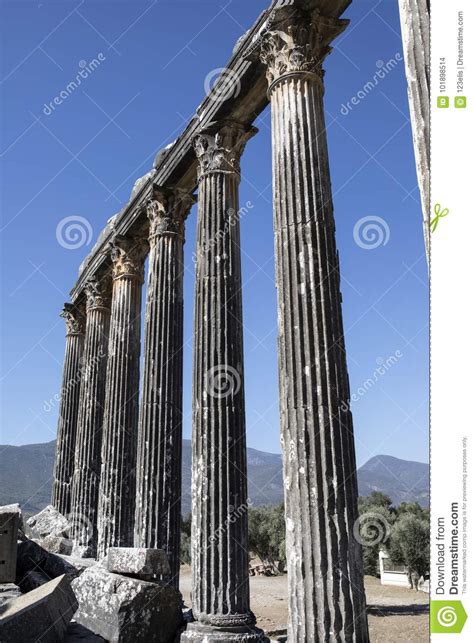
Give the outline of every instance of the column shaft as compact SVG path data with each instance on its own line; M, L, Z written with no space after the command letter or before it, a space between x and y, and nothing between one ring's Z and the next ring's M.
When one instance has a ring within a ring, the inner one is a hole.
M357 484L352 419L347 405L350 397L343 334L338 256L336 246L323 105L322 61L329 50L328 44L345 26L346 22L285 8L274 15L275 23L263 37L260 54L267 66L272 112L275 254L278 296L280 399L287 531L286 542L289 590L289 641L367 641L368 637L360 546L353 533L357 512Z
M197 243L193 402L192 543L193 582L192 586L193 614L197 622L188 628L184 640L218 640L212 637L220 635L219 641L260 640L261 633L253 627L255 622L249 603L247 512L247 476L243 371L243 349L240 238L238 210L239 159L245 143L256 130L233 123L226 123L204 131L197 139L195 145L200 166Z
M55 465L54 470L52 496L52 505L61 513L66 516L69 514L71 506L71 485L74 468L74 454L76 443L76 435L82 366L81 362L84 344L84 323L82 310L78 309L71 304L66 304L61 316L65 318L67 329L65 354L59 414Z
M182 415L183 367L183 260L184 220L194 200L188 193L176 188L172 190L155 190L155 198L148 203L147 209L150 222L150 246L145 324L145 357L142 398L140 407L135 530L135 546L165 549L171 568L170 583L177 588L179 584L181 520Z
M85 288L87 298L86 315L86 325L83 364L84 365L80 397L75 464L72 488L72 501L70 521L72 525L70 536L74 542L75 553L87 557L94 557L97 552L97 517L101 462L102 428L104 410L108 341L110 318L110 309L108 286L101 285L97 279L88 282Z
M143 265L145 250L142 240L117 237L112 250L113 274L113 284L103 431L101 476L99 498L98 535L98 556L102 557L110 546L133 546L133 525L135 509L137 436L139 381L141 291L143 280Z

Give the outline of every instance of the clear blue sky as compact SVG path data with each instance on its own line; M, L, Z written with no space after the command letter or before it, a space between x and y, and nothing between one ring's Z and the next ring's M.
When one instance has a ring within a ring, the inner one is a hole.
M226 64L236 40L266 7L266 0L154 1L2 1L2 181L2 407L1 442L15 444L49 441L55 437L58 409L44 404L60 391L65 325L58 315L77 276L78 267L109 217L125 205L135 180L150 169L156 152L176 137L204 96L207 74ZM402 52L397 0L354 0L345 15L353 21L326 62L326 113L338 243L341 263L344 319L352 392L364 385L380 362L401 351L402 358L368 387L353 405L358 465L377 453L427 462L428 458L428 294L419 197L413 155L403 62L399 63L346 114L340 108L363 88L381 66ZM266 110L256 122L261 133L249 142L242 163L241 203L253 204L242 223L247 418L249 447L279 452L279 422L277 388L276 311L272 225L270 112ZM187 224L185 291L185 438L190 436L191 353L193 320L193 256L196 213L194 209ZM92 242L73 250L57 242L57 224L68 216L86 218L93 231ZM368 250L354 241L354 227L366 216L383 218L385 244ZM50 115L43 107L55 99L84 65L102 53L104 60Z

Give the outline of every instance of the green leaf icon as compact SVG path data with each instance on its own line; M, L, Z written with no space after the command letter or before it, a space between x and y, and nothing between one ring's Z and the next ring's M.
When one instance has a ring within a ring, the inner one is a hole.
M442 633L453 634L461 632L467 619L467 615L461 601L430 601L430 633Z

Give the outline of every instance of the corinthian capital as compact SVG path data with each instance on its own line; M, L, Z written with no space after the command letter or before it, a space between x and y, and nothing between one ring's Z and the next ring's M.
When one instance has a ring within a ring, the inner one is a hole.
M240 175L240 159L247 141L258 132L257 128L233 121L225 120L221 122L211 123L198 134L194 141L194 146L199 164L199 179L208 174L214 172L234 174Z
M97 277L91 277L86 283L84 288L86 296L86 311L97 309L110 307L110 284L104 281L100 281Z
M246 57L253 58L259 57L266 67L266 74L270 89L278 81L286 76L300 74L315 74L322 78L323 73L322 66L324 60L331 50L329 43L347 27L348 20L326 17L322 16L318 9L306 10L293 6L287 6L273 11L269 17L266 27L258 39L247 51Z
M70 303L65 303L62 311L59 315L65 319L66 327L66 335L80 335L84 334L85 328L85 323L83 310L82 308Z
M143 280L144 261L148 249L148 245L146 241L139 237L126 237L121 235L117 235L110 245L110 254L112 262L112 269L113 279L125 278L125 277Z
M149 239L151 244L159 237L165 235L176 235L184 239L184 222L189 213L190 209L196 200L194 196L184 189L176 188L155 187L152 199L147 202L147 214L150 221Z

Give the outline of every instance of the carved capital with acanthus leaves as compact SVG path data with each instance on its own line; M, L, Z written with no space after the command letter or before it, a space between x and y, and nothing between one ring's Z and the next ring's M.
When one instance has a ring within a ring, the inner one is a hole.
M75 335L83 335L85 331L85 321L83 308L81 306L77 306L71 303L65 303L62 311L59 315L65 319L66 327L66 336Z
M150 245L155 243L158 238L166 235L171 236L177 236L184 240L184 223L192 206L195 202L196 198L186 190L179 188L154 187L153 198L148 201L146 207L147 215L150 221L149 236Z
M274 10L270 16L266 26L256 41L244 55L248 58L259 58L266 68L266 73L270 92L279 81L287 77L299 75L313 75L322 79L323 73L322 64L332 49L328 44L348 26L348 20L322 16L318 9L308 10L289 6Z
M91 277L86 283L84 289L86 297L86 311L98 309L110 309L110 300L111 292L110 283L103 280L100 280L96 277Z
M112 271L113 279L127 278L143 280L144 264L145 258L149 247L147 241L140 237L129 237L117 235L110 245L110 255L112 263Z
M257 128L234 121L224 120L225 121L212 123L205 127L197 136L194 141L194 146L199 165L198 178L201 179L205 176L212 173L223 173L240 175L240 159L246 144L249 139L257 133Z

